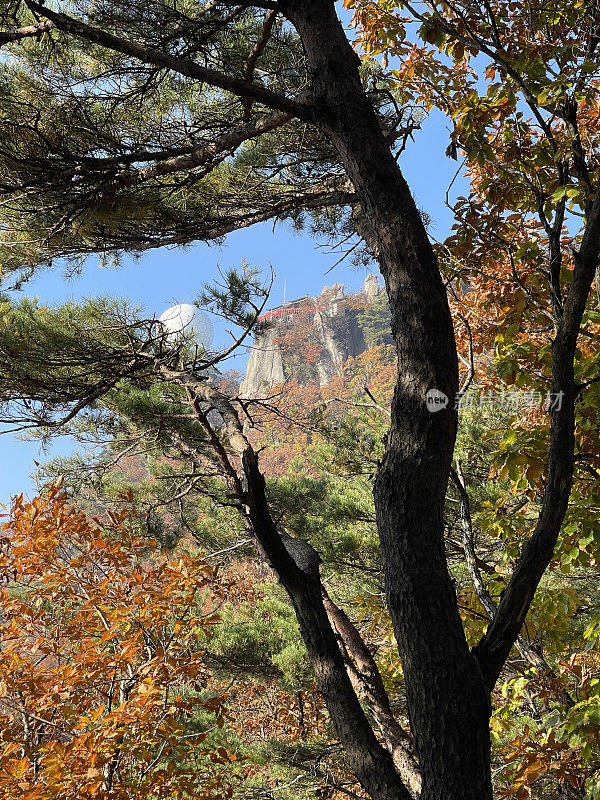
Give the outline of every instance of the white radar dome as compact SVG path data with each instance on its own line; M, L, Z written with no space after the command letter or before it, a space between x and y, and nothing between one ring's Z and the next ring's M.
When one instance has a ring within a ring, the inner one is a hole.
M181 304L170 307L158 318L165 330L167 339L170 344L183 336L192 338L198 346L208 350L213 342L214 332L212 323L207 313L190 304Z

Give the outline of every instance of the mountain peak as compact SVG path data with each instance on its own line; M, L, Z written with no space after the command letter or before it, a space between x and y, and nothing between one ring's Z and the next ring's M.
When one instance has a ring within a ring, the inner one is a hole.
M359 355L378 338L382 341L389 339L389 312L386 293L380 286L376 275L367 275L363 291L353 294L346 294L346 287L340 283L324 287L320 295L316 297L305 296L270 309L259 320L270 323L262 334L256 337L240 389L241 397L256 398L266 390L293 377L301 384L315 382L324 387L334 375L338 374L348 358Z

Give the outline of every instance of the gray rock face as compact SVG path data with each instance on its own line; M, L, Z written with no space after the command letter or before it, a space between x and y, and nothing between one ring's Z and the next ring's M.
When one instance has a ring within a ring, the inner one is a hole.
M365 279L364 290L366 296L370 299L372 299L376 297L383 291L380 286L377 276L373 274L369 274Z
M343 284L336 284L332 287L325 287L319 297L314 298L312 307L309 299L302 298L303 307L309 309L296 316L291 310L295 303L290 303L271 312L272 324L263 335L256 338L247 366L246 374L240 388L240 397L255 398L267 394L267 390L291 377L295 377L300 383L316 382L323 387L339 372L349 357L356 357L367 348L358 318L360 311L345 295ZM302 358L302 352L286 355L278 340L295 325L301 325L312 343L318 342L321 352L313 366L304 364L301 371L295 370L292 362ZM382 292L376 277L372 275L367 277L364 294L370 301Z
M286 378L281 350L274 341L278 334L277 325L273 325L261 336L255 340L247 365L245 377L240 386L240 396L250 398L259 396L261 389L283 383Z

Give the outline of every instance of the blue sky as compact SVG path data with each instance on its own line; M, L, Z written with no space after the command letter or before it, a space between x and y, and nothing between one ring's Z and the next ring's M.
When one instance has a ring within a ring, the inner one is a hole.
M323 244L306 233L296 233L279 224L274 231L271 222L229 235L223 247L201 244L185 249L162 249L150 252L140 260L126 259L122 268L117 270L97 268L92 260L79 279L65 281L58 270L41 274L24 287L23 292L14 295L37 295L49 304L101 294L122 295L144 306L149 315L160 313L175 302L192 302L205 283L218 278L218 268L240 267L243 258L266 271L272 266L276 274L270 305L282 303L284 279L287 283L287 298L319 294L324 285L342 281L351 290L359 290L364 280L364 273L357 272L344 262L326 274L340 256L327 251ZM448 234L452 215L444 205L445 192L456 171L457 163L443 155L449 140L447 122L435 112L415 134L415 142L409 144L401 159L401 166L417 202L432 218L430 234L439 240ZM10 434L3 434L0 439L0 503L7 503L11 496L20 492L30 495L35 488L30 475L35 468L34 461L45 461L50 454L41 452L39 443L23 441ZM228 341L224 328L216 324L215 347L225 346ZM64 440L54 445L52 453L66 453L71 447L70 442ZM239 358L233 366L242 370L244 358Z

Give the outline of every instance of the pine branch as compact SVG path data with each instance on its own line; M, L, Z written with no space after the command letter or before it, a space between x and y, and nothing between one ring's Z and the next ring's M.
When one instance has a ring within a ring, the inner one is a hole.
M47 33L53 29L54 25L51 20L46 20L35 25L26 26L9 31L0 31L0 47L6 44L20 41L26 38L41 38L43 34Z
M254 83L225 74L183 58L172 56L153 47L136 42L127 40L82 22L63 13L54 11L44 5L33 0L26 0L27 7L34 13L45 17L53 23L56 29L130 57L147 64L151 64L203 82L231 93L242 98L249 98L275 110L281 111L308 122L313 120L314 112L311 106L280 94Z

